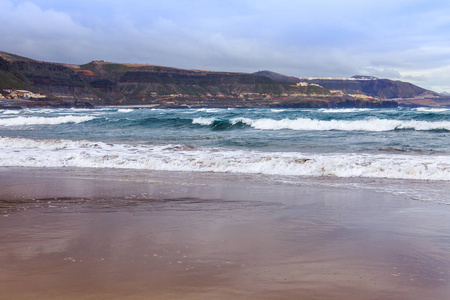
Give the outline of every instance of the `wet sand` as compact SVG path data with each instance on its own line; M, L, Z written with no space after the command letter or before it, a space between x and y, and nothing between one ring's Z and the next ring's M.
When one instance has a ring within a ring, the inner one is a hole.
M273 182L264 177L239 175L90 170L0 168L0 295L5 299L410 299L450 299L450 206L423 202L368 190L298 184L292 185Z

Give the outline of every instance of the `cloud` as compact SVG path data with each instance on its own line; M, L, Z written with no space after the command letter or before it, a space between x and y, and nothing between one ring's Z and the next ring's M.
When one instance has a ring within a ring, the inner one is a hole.
M177 1L112 0L80 1L35 0L31 2L6 0L0 0L0 20L1 50L43 60L82 64L97 59L121 62L147 63L186 68L251 72L262 69L267 69L293 76L319 76L346 77L361 73L396 79L413 79L432 86L431 81L435 78L429 70L450 66L450 5L447 1L401 0L358 1L352 0L341 2L330 0L303 1L207 0Z
M1 24L0 31L4 51L11 51L20 54L26 55L32 58L46 59L52 61L61 57L68 57L71 55L77 55L78 51L83 49L83 45L85 40L92 36L92 30L74 22L69 15L52 9L44 10L30 2L26 2L15 5L8 1L1 1L0 5L2 12L0 19Z
M377 77L381 78L400 79L402 76L400 72L394 69L381 68L371 67L367 67L369 68L362 69L361 72L362 75L368 75Z
M446 65L441 67L417 70L408 70L402 73L403 76L402 79L409 81L420 86L425 86L429 89L437 92L441 92L445 91L450 92L450 66Z
M401 78L408 81L424 83L428 81L430 79L427 76L423 75L404 75L406 76L401 76Z

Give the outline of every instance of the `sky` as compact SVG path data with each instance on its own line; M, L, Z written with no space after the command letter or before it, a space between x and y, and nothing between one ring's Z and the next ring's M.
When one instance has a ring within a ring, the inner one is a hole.
M450 1L418 0L320 0L308 1L278 0L274 1L254 0L82 0L42 0L28 1L0 0L0 50L44 61L77 64L84 64L94 60L128 63L143 63L182 68L218 71L249 72L268 70L296 77L322 77L345 78L358 74L407 81L437 92L450 91Z

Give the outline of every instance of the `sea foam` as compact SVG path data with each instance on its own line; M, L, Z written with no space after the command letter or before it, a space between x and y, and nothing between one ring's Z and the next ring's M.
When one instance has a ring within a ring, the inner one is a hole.
M264 152L249 150L233 150L221 148L196 147L180 145L142 145L110 144L100 142L61 140L36 140L21 138L1 137L0 142L0 166L29 167L76 167L99 168L119 168L176 171L242 173L293 176L319 176L388 178L426 180L439 180L450 181L450 156L387 155L351 153L311 154L292 152Z
M68 116L50 117L28 117L20 116L13 118L8 118L0 119L0 126L18 126L39 125L57 125L67 123L80 123L92 120L96 117L92 116L80 116L66 115Z
M194 124L205 125L207 126L212 124L216 119L217 118L212 117L208 118L200 117L198 118L194 118L192 122Z
M21 111L19 110L6 110L1 112L3 113L1 114L6 115L17 115L21 113Z
M325 109L319 109L318 111L326 113L352 113L357 112L370 111L370 109L368 108L349 108L343 109L345 108L337 109L332 109L326 108L328 109L323 108Z
M118 112L121 113L127 113L132 112L135 110L133 109L118 109Z
M424 107L420 107L418 108L414 108L415 111L424 112L431 112L435 113L446 112L450 111L450 109L448 108L434 108Z
M346 131L372 131L374 132L389 131L401 129L407 129L424 131L429 130L450 130L450 121L429 122L425 121L419 121L413 120L409 121L405 120L392 120L373 118L362 120L322 120L305 118L276 120L274 119L261 119L239 118L235 118L230 121L234 124L238 122L241 122L256 129L265 130L285 130L285 129L301 131L327 131L331 130Z

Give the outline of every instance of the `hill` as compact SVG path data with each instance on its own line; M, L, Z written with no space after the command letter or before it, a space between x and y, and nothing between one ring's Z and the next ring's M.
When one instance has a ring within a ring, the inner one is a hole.
M94 61L84 65L71 65L38 61L3 52L0 52L0 92L4 89L22 89L37 93L42 93L48 96L49 105L71 106L86 102L95 105L142 105L160 107L267 107L273 105L279 105L279 101L299 99L316 95L323 96L329 96L329 91L323 88L314 86L302 87L287 83L275 81L265 77L244 73L220 72L181 69L151 65L113 63L101 61Z
M189 70L153 65L116 63L101 61L95 61L82 65L72 65L39 61L0 51L0 92L4 89L21 89L47 95L47 100L38 102L21 102L20 106L75 106L88 107L92 105L123 105L159 107L393 107L398 106L396 102L331 94L326 84L316 84L313 80L306 85L297 85L297 78L262 70L256 74L229 72L219 72L199 70ZM376 91L377 86L371 88Z
M341 79L317 79L307 80L307 82L318 84L328 89L335 90L341 90L346 93L351 94L356 94L360 93L374 97L378 97L384 99L413 98L421 95L426 92L431 92L427 90L407 82L388 80L390 79L384 79L361 77L363 78Z
M417 106L436 107L450 107L450 99L449 94L443 93L439 94L407 82L397 81L386 79L380 79L374 76L356 75L349 78L335 79L337 78L299 78L283 75L268 71L258 71L256 74L284 82L301 82L311 84L316 84L333 91L341 91L345 94L353 94L361 95L398 102L402 106L419 107Z
M328 78L300 78L288 76L268 71L260 71L252 74L263 76L281 82L306 82L312 84L317 84L329 90L340 90L347 94L364 94L373 97L385 99L391 99L412 98L420 96L426 93L434 96L438 96L438 94L407 82L388 80L390 79L381 79L372 76L356 75L349 78L342 79Z
M245 73L217 72L197 70L188 70L150 65L117 64L100 61L96 61L80 66L76 73L93 87L102 92L110 103L131 104L143 103L150 104L163 104L175 106L185 105L194 106L248 106L267 105L279 98L286 97L290 98L305 95L317 94L326 95L328 90L316 87L299 88L292 84L275 81L265 77Z

